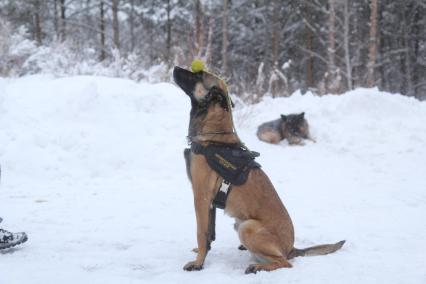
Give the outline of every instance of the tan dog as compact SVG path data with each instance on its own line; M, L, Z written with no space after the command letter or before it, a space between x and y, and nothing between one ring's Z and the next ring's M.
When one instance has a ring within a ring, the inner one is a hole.
M263 263L253 264L246 269L246 273L255 273L262 270L269 271L284 267L292 267L288 260L296 256L327 254L342 248L344 241L334 244L317 246L301 250L294 248L294 228L289 215L268 177L259 167L251 170L245 183L239 186L233 186L226 202L225 212L236 219L236 227L240 240L244 247L261 259ZM221 79L207 72L202 71L195 73L175 66L173 74L175 81L191 99L192 108L190 113L189 134L189 140L205 146L215 142L221 143L242 144L234 130L231 110L226 85ZM211 242L214 238L214 224L211 211L212 202L222 183L223 178L209 166L204 155L188 151L184 152L187 163L188 175L192 183L194 198L197 227L197 237L198 247L196 260L188 263L184 266L185 271L202 270Z

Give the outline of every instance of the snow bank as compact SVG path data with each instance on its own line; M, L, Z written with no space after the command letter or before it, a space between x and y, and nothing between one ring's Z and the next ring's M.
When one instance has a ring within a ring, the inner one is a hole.
M259 283L424 283L426 279L424 251L426 235L425 217L426 185L426 104L403 96L386 94L373 89L359 89L341 96L318 97L297 94L285 99L267 99L254 106L237 105L235 117L239 135L250 148L262 152L259 161L272 180L294 221L297 247L347 239L347 243L341 251L329 256L294 259L294 268L246 276L242 272L253 261L247 252L237 251L238 239L232 228L232 219L219 214L217 222L217 240L209 254L203 271L190 273L182 271L182 266L194 257L191 250L196 244L192 194L185 173L182 151L186 144L185 138L190 107L188 98L173 85L135 83L127 80L88 76L57 79L47 76L30 76L18 79L0 79L0 161L2 165L2 182L0 192L0 214L4 219L2 225L9 230L26 230L29 235L28 243L13 251L2 253L0 263L0 283L200 283L236 283L240 281ZM291 113L305 111L317 144L309 142L304 147L266 144L257 140L255 135L258 124L279 117L280 113Z

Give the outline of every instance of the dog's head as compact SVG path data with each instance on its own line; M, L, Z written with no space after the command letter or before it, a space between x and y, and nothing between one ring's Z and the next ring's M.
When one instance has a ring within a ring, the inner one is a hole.
M173 73L174 80L179 87L190 97L193 107L205 110L212 104L219 103L223 109L228 110L228 93L226 85L223 80L212 74L204 71L200 71L195 73L179 67L175 67Z
M175 67L173 73L174 80L179 87L188 95L191 100L191 107L188 137L199 135L201 133L221 130L230 132L232 129L232 114L230 109L233 105L228 95L227 87L224 81L211 73L205 71L193 72L179 67Z
M291 135L306 139L308 139L310 135L309 134L309 126L306 119L305 118L305 113L303 112L299 114L281 115L281 118L284 123L282 124L284 129L282 130L288 131Z

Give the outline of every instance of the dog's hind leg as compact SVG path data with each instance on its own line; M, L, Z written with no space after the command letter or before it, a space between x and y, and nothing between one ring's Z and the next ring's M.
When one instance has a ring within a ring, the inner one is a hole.
M271 256L262 256L264 255L260 256L265 259L268 263L257 264L253 264L249 265L245 271L245 274L256 273L260 271L272 271L281 268L290 268L293 266L282 256L277 257Z
M260 140L268 143L277 144L283 139L277 131L269 130L265 130L263 131L259 131L257 134L257 135L259 139Z
M234 226L235 232L236 230L238 233L239 229L240 224L244 221L238 220L240 219L235 219L235 220ZM246 246L245 248L244 245L240 244L238 247L239 250L243 250L243 251L247 250Z
M258 221L252 219L248 219L239 225L238 231L241 242L249 251L253 253L265 263L253 264L246 269L245 273L255 273L259 271L271 271L280 268L291 268L292 266L288 261L282 250L277 237L272 234Z

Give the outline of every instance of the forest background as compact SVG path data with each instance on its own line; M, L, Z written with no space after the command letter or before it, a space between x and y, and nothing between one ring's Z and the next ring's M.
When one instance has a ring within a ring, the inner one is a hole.
M340 94L358 87L377 87L381 90L415 97L421 100L426 100L426 0L420 0L262 0L44 0L0 0L0 76L13 77L31 74L47 73L59 76L78 75L101 75L130 78L136 81L158 82L171 80L171 71L174 65L188 66L194 58L204 59L211 70L218 73L230 83L231 92L250 102L254 102L266 95L274 97L290 96L295 90L310 91L316 94Z

